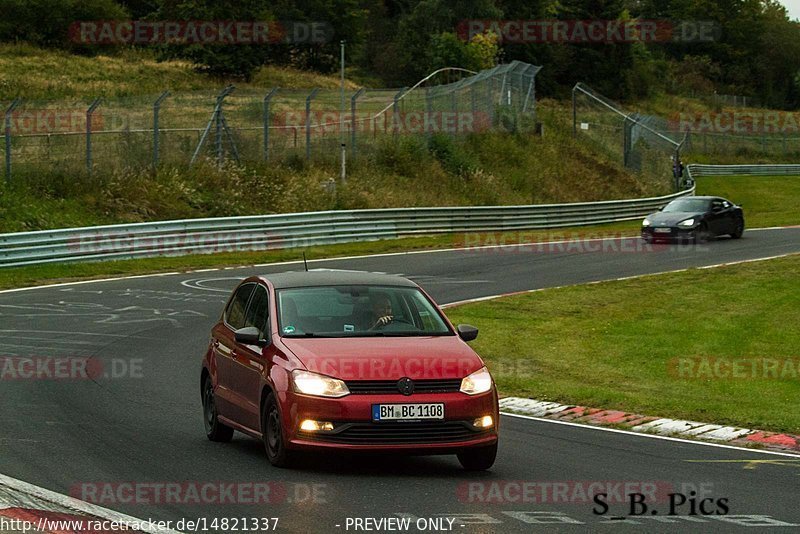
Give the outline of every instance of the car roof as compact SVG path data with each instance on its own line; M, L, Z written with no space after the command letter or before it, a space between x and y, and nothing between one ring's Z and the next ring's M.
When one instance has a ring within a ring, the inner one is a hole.
M320 270L288 272L273 274L266 274L261 276L262 279L267 280L277 289L304 287L313 287L343 285L371 285L386 286L419 287L414 282L399 276L356 271Z

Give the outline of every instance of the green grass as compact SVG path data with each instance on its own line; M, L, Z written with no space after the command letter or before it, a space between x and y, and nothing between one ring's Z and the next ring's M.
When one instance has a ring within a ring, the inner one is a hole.
M43 49L25 44L0 44L0 101L7 101L19 96L27 100L48 99L86 99L100 96L113 97L159 94L166 89L176 92L195 91L218 91L232 81L242 89L252 88L262 90L269 87L318 88L335 89L341 84L338 77L287 68L268 66L260 68L249 83L215 78L197 72L190 62L172 60L158 62L152 52L138 49L128 49L113 55L81 56L62 51ZM348 83L349 88L354 88L356 84Z
M638 220L604 225L546 230L498 233L447 234L324 246L316 246L300 249L273 250L258 252L238 252L215 254L84 263L61 263L0 269L0 289L27 287L37 285L100 278L232 266L249 265L300 260L304 251L309 260L315 259L421 250L442 249L470 246L511 244L521 242L539 242L569 239L635 235L639 227Z
M797 200L800 196L800 176L714 176L697 178L697 195L718 195L743 205L747 227L765 227L800 224L800 212L797 208Z
M677 358L789 358L800 366L800 285L800 255L787 258L701 270L554 289L457 307L446 312L454 322L473 324L481 329L481 336L472 344L494 370L501 393L600 408L625 410L645 414L796 433L800 432L800 411L796 408L800 392L800 376L787 374L783 379L681 378L669 370Z

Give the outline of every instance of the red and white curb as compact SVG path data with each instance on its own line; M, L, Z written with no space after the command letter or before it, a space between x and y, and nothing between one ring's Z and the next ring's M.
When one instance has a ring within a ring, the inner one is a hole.
M599 426L611 426L635 432L699 440L704 440L732 445L757 447L774 451L800 455L800 436L736 427L682 420L655 417L615 410L607 410L514 397L507 397L500 400L501 412L553 420Z
M177 531L160 528L154 523L129 516L30 484L4 475L0 475L0 534L19 534L31 532L50 534L102 534L122 531L134 534L178 534Z

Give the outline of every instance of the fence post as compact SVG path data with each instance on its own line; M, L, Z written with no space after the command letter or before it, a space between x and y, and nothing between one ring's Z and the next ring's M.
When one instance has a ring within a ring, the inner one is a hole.
M432 97L433 90L429 87L425 86L425 116L423 119L423 128L425 132L428 143L429 143L432 136L432 131L428 126L430 123L432 113L433 105L433 95Z
M351 98L351 157L355 157L357 149L356 144L357 136L356 115L357 99L367 90L364 88L360 88Z
M488 82L486 86L489 121L490 128L494 128L494 103L493 98L494 80L493 76L488 79Z
M153 167L154 171L158 167L159 159L160 138L159 127L159 115L161 103L170 95L169 91L165 91L155 100L153 107Z
M393 121L392 128L393 134L395 137L398 133L399 115L399 100L401 96L405 94L407 87L404 87L394 95L393 100Z
M522 110L523 115L527 111L528 103L532 93L534 97L534 106L535 104L535 81L536 71L535 71L530 75L531 77ZM523 74L527 72L535 67L531 65L525 70ZM573 93L574 95L574 88Z
M222 105L225 97L231 93L236 88L232 85L228 85L216 98L216 104L211 118L203 132L193 155L190 161L190 167L194 164L199 155L202 148L208 136L213 125L216 123L217 129L218 143L217 150L221 149L221 131L222 121L221 117L222 109ZM221 158L221 154L217 156Z
M269 161L269 138L270 116L270 106L271 100L279 88L273 88L265 96L263 102L263 127L264 131L263 136L263 156L265 161Z
M12 177L12 173L11 169L12 165L11 146L11 119L13 111L17 108L21 101L18 97L8 107L5 112L4 123L5 145L5 176L7 185L10 185Z
M306 115L305 119L306 135L306 159L310 161L311 155L311 132L310 128L311 124L311 118L310 114L311 102L316 95L319 91L319 89L315 87L306 99L306 104L305 111Z
M454 138L458 132L459 127L458 110L458 103L455 89L451 89L450 93L451 97L451 108L454 116L453 123L454 128L452 133ZM445 117L441 116L442 126L444 126L445 122Z
M573 137L577 137L577 120L576 97L576 85L572 90L572 110L573 132Z
M93 164L92 151L92 138L91 134L92 126L92 116L94 112L99 105L101 100L100 98L96 98L90 105L86 112L86 160L87 172L91 177Z

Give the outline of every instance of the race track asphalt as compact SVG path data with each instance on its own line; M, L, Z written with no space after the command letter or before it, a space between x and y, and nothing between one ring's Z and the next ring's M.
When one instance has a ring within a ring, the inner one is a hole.
M96 503L144 519L279 517L278 532L355 532L353 518L411 518L457 518L452 529L457 532L526 532L536 530L581 532L587 530L728 531L756 523L792 530L800 526L800 459L506 416L501 420L501 444L497 463L490 472L476 474L463 471L454 457L304 456L297 469L283 470L269 466L259 441L237 434L231 444L210 443L204 436L199 397L199 365L210 331L232 286L249 274L302 269L299 264L166 275L0 293L0 355L10 357L66 358L91 356L109 376L88 380L3 380L0 384L0 473L79 498L96 489L136 484L181 483L184 489L212 481L233 484L270 483L272 503L248 504L128 501L129 495L96 494ZM638 240L402 254L310 262L310 268L346 269L404 274L419 282L441 304L502 293L608 279L800 252L800 228L748 231L741 240L722 239L700 246L679 245L643 248ZM628 504L614 504L605 516L593 513L596 504L580 497L593 481L610 487L611 495L626 482L629 488L658 488L657 514L625 518ZM710 499L727 499L728 515L692 516L687 503L676 517L668 517L667 493L692 491Z

